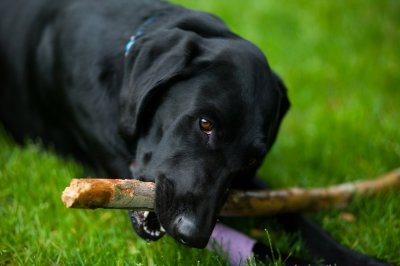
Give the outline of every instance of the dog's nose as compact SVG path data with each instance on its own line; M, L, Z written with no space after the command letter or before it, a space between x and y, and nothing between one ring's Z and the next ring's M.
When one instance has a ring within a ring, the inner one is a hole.
M176 218L175 226L174 231L175 239L181 243L193 247L200 248L204 248L208 242L209 236L200 231L198 226L195 224L193 219L186 217L181 216Z

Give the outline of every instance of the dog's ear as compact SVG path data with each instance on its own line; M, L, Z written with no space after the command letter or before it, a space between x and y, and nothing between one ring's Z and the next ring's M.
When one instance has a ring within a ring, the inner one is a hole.
M139 132L138 126L143 124L141 120L149 115L151 102L162 94L166 87L178 79L183 77L196 63L194 59L199 57L201 53L199 46L200 41L196 35L182 32L184 31L175 28L174 30L160 30L156 32L141 36L136 42L133 48L126 57L124 72L124 78L120 95L120 112L119 131L126 139L133 139ZM201 63L197 60L198 65Z
M273 126L269 128L268 136L269 146L273 146L272 145L276 138L281 123L283 118L289 109L290 107L290 102L287 93L287 89L282 80L275 72L271 71L273 80L272 83L278 94L278 99L276 111L273 123Z

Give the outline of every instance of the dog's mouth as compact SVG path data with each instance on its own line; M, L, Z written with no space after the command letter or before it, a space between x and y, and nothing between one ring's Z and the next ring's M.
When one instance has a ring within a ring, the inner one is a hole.
M142 238L147 241L155 241L159 239L164 235L166 231L161 225L159 221L155 212L147 211L129 211L129 216L133 227L137 234Z
M129 215L131 222L132 226L138 235L142 238L147 241L155 241L163 237L166 232L164 228L161 225L155 212L149 211L139 211L129 210ZM134 176L140 176L140 174L135 173L136 168L135 165L135 161L132 161L129 169L133 177Z

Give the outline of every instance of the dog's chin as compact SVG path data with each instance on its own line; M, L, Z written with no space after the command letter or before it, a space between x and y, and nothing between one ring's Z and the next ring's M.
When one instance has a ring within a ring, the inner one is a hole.
M149 211L133 211L132 209L129 213L130 220L133 227L137 234L142 238L147 241L155 241L163 237L165 233L165 229L161 225L157 217L156 213Z

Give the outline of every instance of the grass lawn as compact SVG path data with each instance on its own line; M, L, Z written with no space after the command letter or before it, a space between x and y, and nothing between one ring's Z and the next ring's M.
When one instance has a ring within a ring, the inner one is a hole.
M400 2L395 0L300 1L296 0L279 1L251 0L247 1L215 0L176 0L185 6L209 11L222 17L233 30L257 44L266 54L272 67L282 76L289 90L292 107L284 122L277 142L259 173L274 187L302 186L306 187L323 186L365 178L370 178L400 166ZM207 251L186 248L165 237L157 243L146 243L135 236L125 211L90 211L65 209L60 200L60 194L71 178L86 176L87 171L76 163L60 158L52 152L43 150L39 142L30 142L24 147L17 146L7 134L0 130L0 265L46 265L50 264L89 265L226 265L222 259ZM327 211L309 216L319 223L339 241L349 247L400 266L400 198L398 192L393 191L377 197L358 200L346 209ZM277 231L273 223L265 223L274 247L282 252L305 253L300 241L288 246L289 239L297 238ZM230 222L248 233L253 222L250 218ZM263 242L269 243L266 233L257 233ZM343 213L354 218L349 220L343 219Z

